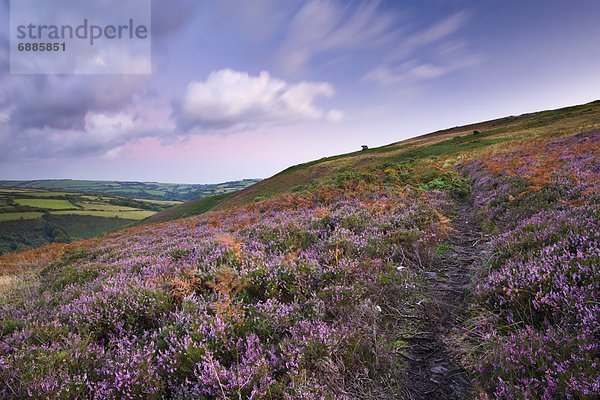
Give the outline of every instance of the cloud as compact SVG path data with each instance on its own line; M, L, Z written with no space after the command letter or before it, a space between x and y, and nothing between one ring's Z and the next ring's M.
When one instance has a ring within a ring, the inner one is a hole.
M40 75L22 78L11 76L9 81L4 86L0 88L0 92L6 93L13 108L10 118L10 123L14 129L37 128L53 128L60 129L83 128L86 115L90 112L115 111L123 108L132 101L135 93L143 90L148 80L144 77L132 75L98 76L66 75Z
M116 157L125 144L147 136L155 136L167 141L176 136L178 128L168 120L171 113L170 98L158 98L154 90L156 75L9 75L7 26L0 29L0 143L0 160L31 159L101 155ZM153 40L159 41L172 36L192 19L197 2L191 0L175 0L168 3L152 0L152 24ZM129 64L139 62L128 54L107 54L106 57L115 58L123 64ZM102 60L90 60L97 63Z
M156 98L148 87L150 83L146 77L126 76L56 76L0 77L0 144L0 161L100 156L106 159L118 158L125 153L129 144L146 137L157 137L164 143L187 139L188 135L221 132L225 129L251 128L264 124L287 124L305 121L321 120L331 122L340 121L344 116L341 111L322 109L315 102L320 98L328 98L334 96L334 89L328 82L304 82L290 83L274 78L266 71L254 77L246 73L225 69L211 73L205 81L191 81L185 90L182 97L173 107L165 98Z
M408 37L402 45L408 49L412 49L422 47L428 45L445 38L452 34L461 28L467 23L471 16L470 12L463 10L447 17L423 30L415 33Z
M100 155L106 158L114 158L118 156L127 144L146 137L152 137L169 138L173 132L174 126L155 120L148 115L142 115L129 110L125 111L109 113L105 112L98 113L90 112L85 116L83 128L60 129L47 127L33 127L21 130L17 132L9 130L7 126L0 123L0 142L4 136L10 140L10 147L0 147L0 161L15 160L32 160L94 156Z
M309 120L317 120L323 118L325 112L315 105L315 100L320 97L331 98L334 94L334 88L327 82L303 82L292 84L272 77L266 70L254 77L247 73L224 69L211 73L205 81L193 81L189 83L177 110L177 115L180 125L186 129L197 127L208 129L219 129L270 123L291 123Z
M317 55L326 51L336 51L361 48L370 48L384 44L392 38L395 33L392 29L395 21L394 14L380 12L379 1L362 2L354 7L349 7L343 3L332 1L313 0L303 5L293 17L290 22L290 27L282 44L280 52L284 68L290 72L300 72L310 60Z
M422 30L415 32L399 43L396 49L391 53L395 55L386 62L372 69L363 76L363 81L376 83L382 85L407 84L436 79L453 72L478 64L480 60L479 56L471 53L468 49L467 42L453 39L453 35L468 22L471 13L467 11L460 11L441 20Z
M456 71L473 66L479 63L479 57L471 55L451 57L445 59L440 59L434 62L421 62L417 60L412 60L398 66L381 65L370 71L364 76L363 80L367 82L374 82L383 85L392 85L404 83L413 83L435 79Z

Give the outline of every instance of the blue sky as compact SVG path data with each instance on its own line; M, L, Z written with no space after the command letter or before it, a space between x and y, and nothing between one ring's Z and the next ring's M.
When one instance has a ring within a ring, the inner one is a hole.
M360 145L379 146L438 129L504 116L588 102L600 98L600 1L431 0L389 1L287 1L275 0L235 1L154 0L152 9L153 23L152 75L108 76L60 75L9 75L8 1L2 1L0 16L0 179L33 179L56 178L129 180L200 183L269 176L296 163L359 149Z

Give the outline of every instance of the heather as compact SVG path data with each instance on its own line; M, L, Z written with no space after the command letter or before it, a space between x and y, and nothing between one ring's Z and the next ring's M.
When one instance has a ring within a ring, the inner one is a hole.
M257 192L242 205L176 221L130 228L85 242L56 245L0 257L1 283L14 289L0 292L0 399L84 399L316 399L425 398L445 393L464 394L472 390L463 367L470 371L477 395L483 399L592 399L600 390L599 365L599 204L598 200L600 131L592 130L569 136L516 141L491 130L450 139L378 159L376 150L362 168L343 164L296 186L287 193ZM291 174L304 169L293 166Z
M516 399L594 398L600 390L598 337L600 333L598 318L600 308L598 266L600 262L600 205L598 201L600 176L597 152L600 144L600 131L587 131L573 136L545 143L538 143L510 151L496 153L463 164L458 168L473 180L473 196L476 209L485 225L495 234L490 243L492 255L482 272L476 294L478 304L474 307L479 328L484 341L477 351L482 360L476 365L483 398Z
M404 365L396 353L400 335L407 331L399 316L413 313L418 297L419 265L430 256L429 246L444 234L449 198L443 192L403 189L378 191L361 181L363 192L346 194L342 183L324 186L314 195L296 195L274 201L263 201L237 210L122 231L81 249L69 248L62 257L42 269L32 293L1 303L0 350L0 397L9 399L134 398L206 399L211 398L360 398L382 386L399 383Z

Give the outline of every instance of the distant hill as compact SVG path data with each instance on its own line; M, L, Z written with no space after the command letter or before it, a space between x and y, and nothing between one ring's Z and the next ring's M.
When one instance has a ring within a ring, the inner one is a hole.
M115 196L144 199L186 201L236 191L247 187L259 181L258 179L247 179L215 184L182 184L124 181L105 181L61 179L59 180L0 180L0 187L9 188L20 188L52 190L56 191L63 190L94 194Z

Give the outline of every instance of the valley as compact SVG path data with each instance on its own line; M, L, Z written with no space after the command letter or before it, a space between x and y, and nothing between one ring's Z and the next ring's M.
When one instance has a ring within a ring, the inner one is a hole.
M182 203L182 200L199 199L212 196L222 196L250 185L257 180L246 180L219 184L197 185L167 184L131 182L85 181L71 180L44 180L40 181L0 181L0 254L50 243L66 243L79 239L86 239L137 223L152 216L158 212Z
M214 184L180 184L149 182L100 181L88 180L54 179L55 180L0 180L0 188L27 189L48 190L54 192L67 191L117 197L138 198L147 200L180 201L192 200L204 197L226 193L242 189L255 183L260 180L250 179Z

